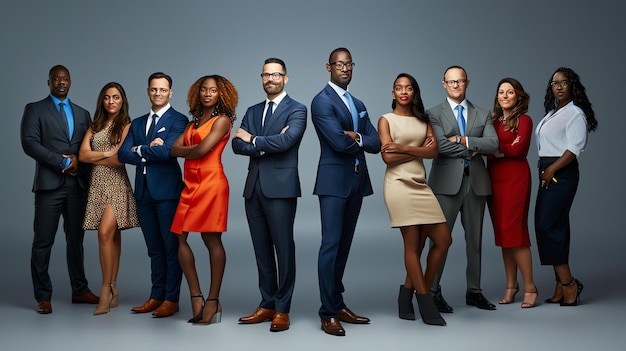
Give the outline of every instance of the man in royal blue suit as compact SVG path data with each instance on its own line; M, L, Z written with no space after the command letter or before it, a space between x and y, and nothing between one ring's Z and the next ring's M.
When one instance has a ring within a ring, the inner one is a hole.
M170 155L172 144L185 129L188 119L170 106L172 78L164 73L158 72L151 75L148 80L149 85L147 90L151 103L151 112L133 120L128 134L118 152L119 161L136 165L134 194L137 200L137 214L151 261L151 273L152 287L150 297L143 305L133 307L131 311L137 313L152 313L154 317L168 317L177 312L182 274L178 259L178 237L169 232L181 192L184 186L182 179L180 166L176 158Z
M346 333L339 321L360 324L370 323L368 318L357 315L347 308L342 297L344 290L342 280L363 198L373 193L366 162L364 152L376 153L380 152L381 144L377 132L370 120L364 104L346 91L351 80L354 64L350 52L345 48L338 48L331 52L326 68L330 73L330 81L321 92L314 97L311 106L312 121L319 139L321 150L314 192L319 197L322 229L322 240L318 260L318 273L320 293L322 305L319 311L322 328L325 332L332 335L342 336Z
M306 126L306 107L288 96L283 87L288 81L287 70L283 60L276 58L268 58L264 64L261 76L266 100L249 108L242 120L241 126L235 133L231 144L235 153L250 156L247 179L244 187L245 209L255 253L259 278L259 284L262 300L258 307L252 314L238 319L241 324L258 323L271 320L270 331L282 331L289 328L289 314L295 281L295 246L293 236L293 227L296 213L297 197L301 197L301 191L298 170L298 151Z
M51 299L52 293L52 285L48 271L51 251L57 230L60 216L63 216L66 241L67 264L72 290L72 303L87 303L98 304L99 298L90 292L84 271L83 254L83 244L84 232L82 225L86 208L90 166L79 161L77 156L83 136L91 123L90 115L85 109L73 103L67 98L71 85L70 73L66 67L59 65L50 68L48 83L51 95L40 101L26 104L21 125L21 141L24 152L36 161L35 175L32 190L35 194L34 238L32 244L31 269L35 298L38 302L37 313L44 314L52 313Z

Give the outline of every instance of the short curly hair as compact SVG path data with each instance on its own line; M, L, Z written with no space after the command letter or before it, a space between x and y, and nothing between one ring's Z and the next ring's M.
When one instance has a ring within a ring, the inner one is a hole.
M227 115L232 121L236 121L236 116L235 112L238 102L238 92L232 83L227 79L219 75L207 75L200 78L193 83L188 92L187 103L190 109L189 113L196 118L200 118L203 114L203 107L199 97L199 93L202 85L206 80L211 79L215 80L219 95L219 100L216 106L216 109L219 113Z

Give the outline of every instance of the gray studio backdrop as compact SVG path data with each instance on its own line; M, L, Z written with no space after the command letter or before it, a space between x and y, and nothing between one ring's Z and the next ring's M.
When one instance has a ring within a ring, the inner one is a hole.
M264 99L260 76L263 59L276 56L285 60L290 79L285 88L291 97L309 106L314 95L323 88L330 77L324 66L331 50L342 45L350 49L356 65L350 90L364 102L375 125L380 115L390 110L392 81L399 72L408 72L418 79L426 108L442 102L446 94L441 84L443 70L450 65L464 65L469 75L468 98L474 103L491 109L498 81L507 75L519 79L531 96L530 114L535 124L542 118L544 90L552 72L559 66L573 67L580 75L596 112L600 130L590 136L587 150L581 157L581 182L572 213L573 233L573 269L602 275L610 260L617 259L625 241L621 236L626 195L623 178L625 116L617 106L623 99L624 62L623 35L626 31L622 15L624 3L613 1L454 1L376 0L352 1L325 0L307 1L175 1L153 0L92 2L88 1L21 1L6 3L0 15L2 128L4 136L0 141L3 164L1 190L2 199L0 249L1 280L11 288L0 290L1 302L33 307L29 267L33 212L32 178L35 163L20 148L19 125L25 103L44 98L49 92L46 83L49 68L57 63L69 67L72 79L70 99L94 113L98 91L106 83L114 80L125 86L133 118L148 112L147 76L160 70L174 77L172 107L187 114L186 93L192 81L205 74L221 74L232 81L240 93L238 116L242 117L247 107ZM381 193L385 167L379 155L367 155L375 194L365 199L346 276L350 287L394 292L404 278L399 233L388 227L388 217ZM316 264L319 239L319 213L317 199L312 193L319 149L313 126L309 123L300 151L300 168L303 192L296 219L299 274L294 302L313 316L318 306ZM229 258L223 294L249 298L241 312L253 307L258 298L254 260L241 197L248 160L227 148L222 156L231 191L229 226L224 238ZM146 297L149 281L148 259L139 229L125 231L120 278L138 303ZM485 220L483 283L494 299L505 287L499 249L494 247L490 220ZM464 244L458 222L444 283L452 290L464 292ZM53 254L51 271L57 294L69 294L64 258L64 237L60 230ZM99 285L96 233L88 232L85 239L87 272L94 291ZM552 288L551 270L537 266L536 271L547 292ZM535 177L536 148L533 143L528 157Z

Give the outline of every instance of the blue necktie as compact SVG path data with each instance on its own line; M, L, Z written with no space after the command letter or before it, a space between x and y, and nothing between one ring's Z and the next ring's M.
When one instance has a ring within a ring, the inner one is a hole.
M269 101L268 103L268 107L262 124L262 133L264 130L264 126L268 124L272 117L273 113L273 107L274 103L273 101Z
M348 103L350 111L352 118L353 125L353 129L355 132L358 131L358 114L357 109L351 96L349 92L346 91L344 95L348 101ZM359 165L359 161L357 158L355 161L355 165Z
M461 136L464 136L466 131L466 125L465 120L463 116L463 106L459 104L456 108L457 112L457 122ZM469 165L467 160L464 160L464 167L468 167L468 165Z
M457 116L457 122L459 127L460 135L463 136L465 135L466 130L466 125L465 120L463 116L463 109L464 109L462 105L457 105L456 110L458 111Z
M346 92L344 95L348 101L350 112L352 117L353 125L353 130L356 131L358 130L358 114L357 109L351 96L349 92Z
M71 140L73 135L74 125L74 120L67 115L64 108L65 104L64 102L60 102L59 105L59 112L62 118L63 118L67 121L68 127L68 131L69 139Z

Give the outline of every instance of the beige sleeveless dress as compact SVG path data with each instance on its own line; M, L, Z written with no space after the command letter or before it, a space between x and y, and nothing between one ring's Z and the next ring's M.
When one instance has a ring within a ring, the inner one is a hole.
M397 227L426 224L441 223L446 221L440 206L426 180L426 173L422 159L416 159L412 161L387 167L384 180L383 195L389 214L391 227ZM426 138L428 124L414 117L401 116L391 113L381 116L388 121L391 137L394 143L420 147Z

